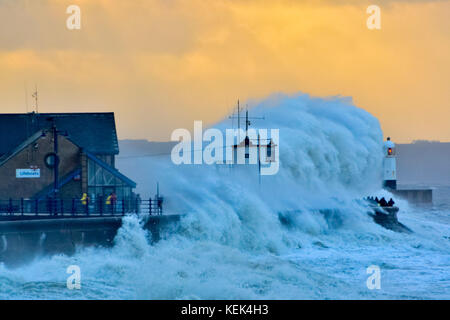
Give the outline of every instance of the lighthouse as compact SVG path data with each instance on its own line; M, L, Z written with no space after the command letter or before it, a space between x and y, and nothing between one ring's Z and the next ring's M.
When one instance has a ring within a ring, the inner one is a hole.
M384 144L383 149L384 154L383 167L383 187L386 188L396 190L397 188L396 160L395 153L395 145L390 139L390 137L388 137Z

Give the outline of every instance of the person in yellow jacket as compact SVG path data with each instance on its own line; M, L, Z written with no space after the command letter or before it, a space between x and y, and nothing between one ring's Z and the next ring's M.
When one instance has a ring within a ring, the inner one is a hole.
M107 197L106 201L106 205L111 205L111 199L112 195L111 194Z
M89 200L89 199L86 193L83 193L82 198L80 200L83 205L87 205Z
M106 206L110 208L111 213L115 211L116 206L117 197L113 191L106 199L106 203L105 201Z

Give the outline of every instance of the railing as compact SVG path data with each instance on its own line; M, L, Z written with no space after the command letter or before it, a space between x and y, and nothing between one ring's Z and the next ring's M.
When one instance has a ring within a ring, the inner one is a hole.
M19 216L29 217L36 216L45 216L64 217L72 216L76 217L99 216L122 216L126 214L133 213L138 214L143 213L151 215L162 215L162 205L163 199L159 197L155 199L151 199L144 200L139 198L135 198L111 200L107 202L100 198L96 200L70 199L57 199L53 198L41 199L16 199L0 200L0 217Z

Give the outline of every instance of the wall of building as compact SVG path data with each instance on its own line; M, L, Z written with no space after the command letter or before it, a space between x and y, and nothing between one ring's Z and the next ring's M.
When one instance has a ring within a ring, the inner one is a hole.
M91 246L102 246L107 247L112 245L115 236L122 223L122 217L81 217L70 219L71 218L12 221L0 221L0 263L4 263L8 266L18 266L29 262L38 257L56 254L65 254L70 255L76 252L76 248L80 246L86 247ZM179 215L163 215L161 216L150 216L145 220L144 228L150 231L153 242L159 241L161 237L168 235L182 217Z
M31 198L37 193L53 184L54 178L53 169L46 166L45 161L45 156L53 151L53 140L51 132L45 135L26 147L0 167L0 177L2 181L0 185L0 199L10 199ZM60 162L59 169L59 178L61 179L76 169L80 167L81 161L81 149L63 136L58 136L58 142ZM40 169L40 177L36 178L16 178L16 169L28 169L33 166L35 166ZM71 184L67 189L72 193L76 193L76 191L81 190L81 182L75 183L75 185Z
M79 180L77 181L73 180L61 187L60 194L61 198L66 199L79 199L82 194L82 188L81 181Z

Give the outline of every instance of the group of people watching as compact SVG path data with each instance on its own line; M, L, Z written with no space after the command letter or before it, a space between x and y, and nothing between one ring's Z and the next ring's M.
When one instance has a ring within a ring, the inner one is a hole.
M377 198L379 197L367 197L366 199L369 201L382 207L392 207L395 203L391 197L389 201L388 201L383 197L380 199Z
M108 205L115 205L117 201L117 197L115 193L113 191L106 199L105 204ZM83 193L82 197L80 200L83 205L87 205L89 204L91 199L90 198L87 193ZM103 197L102 195L98 195L97 197L97 201L99 205L102 205L103 201Z
M139 194L133 195L127 198L123 198L119 200L115 192L111 192L108 196L104 196L101 194L96 195L98 196L93 195L93 200L87 193L83 193L82 197L80 198L80 202L84 208L90 207L95 212L113 212L117 210L121 210L121 212L128 210L133 210L140 213L141 199Z

